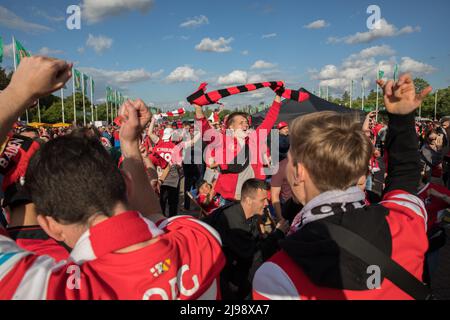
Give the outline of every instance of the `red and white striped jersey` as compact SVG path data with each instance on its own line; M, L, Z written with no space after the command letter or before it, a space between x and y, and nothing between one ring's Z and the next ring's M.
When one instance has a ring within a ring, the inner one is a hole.
M409 295L393 284L389 279L385 278L379 289L361 291L343 290L332 288L318 287L312 282L297 263L285 251L280 251L261 266L256 272L253 283L253 298L257 300L375 300L396 300L413 299ZM426 234L427 222L427 214L423 202L417 197L403 191L391 191L384 196L383 200L380 204L390 211L386 219L389 226L392 239L392 253L391 258L421 281L422 278L424 255L428 247L428 242Z
M207 225L192 217L180 216L164 220L157 225L141 216L138 212L132 211L114 216L92 227L83 234L73 249L68 261L57 262L49 256L40 256L19 248L8 236L0 235L0 299L118 299L122 300L153 299L167 300L171 299L190 300L201 299L214 300L220 298L219 275L225 263L225 259L221 249L221 241L217 232ZM118 250L147 241L151 242L146 247L126 253L117 253Z

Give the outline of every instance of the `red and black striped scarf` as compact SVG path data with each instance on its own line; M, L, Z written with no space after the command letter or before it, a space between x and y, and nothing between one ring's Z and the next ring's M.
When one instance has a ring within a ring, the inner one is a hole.
M233 95L269 87L282 97L288 99L300 102L302 102L309 99L309 94L302 89L298 90L285 89L283 81L278 81L276 82L266 82L250 84L232 87L205 93L207 83L202 83L199 87L196 92L189 96L186 100L191 104L195 104L200 106L204 106L218 103L223 98Z

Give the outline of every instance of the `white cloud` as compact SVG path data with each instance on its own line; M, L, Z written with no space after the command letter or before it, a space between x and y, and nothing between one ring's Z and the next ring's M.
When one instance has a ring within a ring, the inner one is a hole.
M230 52L232 49L229 45L234 39L231 37L227 39L223 38L225 37L220 37L219 39L215 40L209 38L205 38L195 47L197 51L217 52L219 53Z
M89 34L86 44L89 47L93 48L97 54L102 54L103 52L111 47L113 43L113 39L101 35L99 36L94 36L91 34Z
M347 44L352 44L369 43L381 38L390 37L394 37L406 34L417 32L421 31L420 27L416 27L406 26L399 30L395 25L389 24L385 19L381 19L377 23L376 27L372 30L365 32L359 32L353 35L348 36L340 38L335 37L331 37L328 39L328 43L339 43L344 42Z
M249 55L249 51L247 50L245 50L240 53L245 56Z
M46 12L42 10L35 7L32 7L31 9L33 13L37 16L43 17L44 18L49 21L56 22L60 22L65 20L66 18L63 16L62 15L58 16L51 16Z
M248 75L246 71L238 70L234 70L229 74L224 76L220 76L218 79L218 84L222 85L226 85L243 84L247 83Z
M33 23L26 21L11 11L4 7L0 5L0 25L10 29L20 30L29 33L43 32L48 31L52 31L53 29L43 25Z
M192 28L200 26L205 24L209 24L209 21L207 17L203 15L199 15L201 16L195 16L197 17L186 19L188 20L181 24L180 23L180 27L188 28Z
M197 45L195 47L198 51L217 52L229 52L233 49L228 45L235 39L231 38L226 39L223 37L218 38L220 39L214 40L210 38L205 38Z
M326 65L319 70L310 70L311 79L318 80L321 85L343 91L348 90L352 79L360 85L361 79L364 76L366 88L375 88L375 84L374 80L376 79L378 70L383 70L387 78L392 78L395 64L399 64L400 73L411 72L413 76L429 74L437 71L433 66L420 62L408 57L402 57L400 63L394 58L395 51L388 46L375 46L363 50L358 53L353 54L343 60L341 66L331 65ZM379 57L387 57L387 59L376 59Z
M272 38L277 36L277 33L269 33L271 34L266 34L262 35L262 37L260 38L265 39Z
M181 40L185 40L186 41L190 39L190 36L181 36L180 38Z
M135 83L146 81L146 80L158 78L162 73L162 69L154 73L151 73L143 69L139 69L122 71L108 70L93 68L79 68L79 70L93 77L94 81L122 88L130 84Z
M277 65L275 64L261 60L257 60L251 67L251 69L268 69L273 68Z
M166 77L166 81L170 83L181 82L192 81L196 82L199 81L200 77L206 73L204 71L200 69L196 70L189 66L185 65L186 66L182 66L178 67L174 70Z
M429 74L435 72L437 69L430 65L417 61L416 61L409 57L402 57L401 62L399 67L402 72L409 72L413 74Z
M12 58L13 56L13 44L11 43L9 44L4 44L3 51L4 57Z
M319 29L324 28L329 26L329 24L324 20L317 20L313 22L312 22L309 24L304 26L304 28L311 29Z
M60 50L54 50L50 49L47 47L42 47L38 52L39 56L40 55L46 56L59 55L64 53L64 51Z
M83 47L79 47L77 50L78 53L83 54L85 52L85 48Z
M140 11L141 13L145 13L149 11L152 7L154 3L154 0L83 0L82 6L82 17L90 24L96 23L102 20L111 16L117 16L124 13L131 11Z
M393 50L390 46L386 45L383 45L379 46L375 46L364 49L357 54L354 54L349 57L348 60L351 60L366 59L378 56L390 56L395 55L395 50Z

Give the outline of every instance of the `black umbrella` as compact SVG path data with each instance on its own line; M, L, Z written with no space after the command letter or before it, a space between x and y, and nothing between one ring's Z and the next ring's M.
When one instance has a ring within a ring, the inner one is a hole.
M365 116L365 114L362 110L350 109L346 107L332 103L317 96L306 90L304 90L310 94L310 98L303 102L299 102L287 99L283 101L277 123L282 122L287 122L289 123L297 117L316 112L327 111L333 111L341 113L356 113L362 120ZM265 110L252 115L252 124L256 127L262 123L266 116L268 110Z

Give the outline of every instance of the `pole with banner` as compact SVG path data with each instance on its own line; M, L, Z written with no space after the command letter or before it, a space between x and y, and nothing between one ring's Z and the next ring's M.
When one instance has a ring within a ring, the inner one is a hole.
M84 73L81 73L81 86L82 90L83 108L83 125L86 126L86 116L85 99L85 88Z
M438 94L438 90L436 90L435 95L435 99L434 114L434 121L438 120L437 119L437 106Z
M109 123L109 105L108 107L109 103L109 95L110 97L109 91L109 87L106 87L106 121L108 125Z
M353 88L353 80L351 80L350 95L350 109L352 109L352 104Z
M73 123L76 128L77 121L76 118L76 98L75 81L76 73L75 75L75 70L73 67L72 72L72 76L73 94L73 109L74 119Z
M90 92L91 108L91 122L94 122L94 110L93 99L94 83L92 76L90 78Z
M362 92L361 97L362 101L361 104L362 102L361 106L362 104L361 110L364 111L364 107L365 91L364 79L362 76L361 84L361 88Z
M378 122L378 118L379 104L379 87L377 83L376 86L376 122ZM382 79L384 75L384 71L380 70L378 70L377 75L377 80L378 80Z

